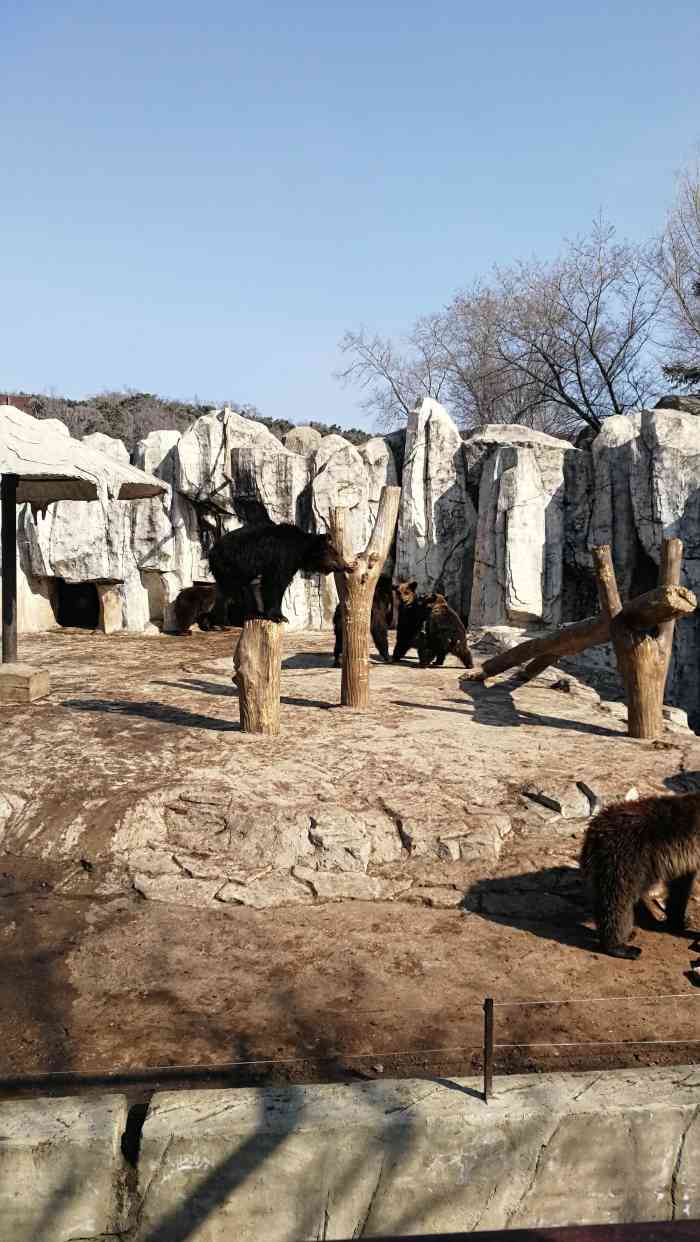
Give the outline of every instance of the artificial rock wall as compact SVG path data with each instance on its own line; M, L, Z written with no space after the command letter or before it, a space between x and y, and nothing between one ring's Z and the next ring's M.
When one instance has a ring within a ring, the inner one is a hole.
M402 495L395 550L385 570L418 581L419 589L440 589L473 628L498 625L547 626L589 615L598 609L590 548L610 542L623 597L655 586L662 538L679 534L685 545L683 583L697 592L700 587L700 420L692 414L664 408L609 418L589 449L575 449L566 441L518 426L486 425L463 439L444 407L428 398L410 417L405 432L374 438L358 448L335 434L320 439L311 428L295 428L282 445L265 427L226 408L203 416L185 433L155 431L138 444L133 463L163 479L169 485L164 497L127 504L61 502L36 515L26 507L18 515L21 564L19 617L23 631L47 629L56 623L55 593L59 582L96 584L102 629L143 632L154 626L169 628L171 604L183 587L210 579L206 551L218 534L260 518L296 522L307 530L326 531L332 506L347 505L354 547L363 548L371 530L383 485L401 483ZM700 620L693 618L678 627L667 698L692 712L700 710ZM334 580L298 576L284 604L293 629L329 627L336 602ZM93 435L94 446L127 460L122 442Z

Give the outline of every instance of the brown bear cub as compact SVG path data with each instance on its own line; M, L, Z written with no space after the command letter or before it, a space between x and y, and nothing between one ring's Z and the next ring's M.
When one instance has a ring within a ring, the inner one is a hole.
M217 595L217 589L215 585L199 584L181 590L176 599L173 607L177 633L189 636L192 625L209 614L214 607Z
M418 650L420 667L441 667L448 654L453 654L468 668L473 668L473 660L468 648L466 630L457 613L450 607L442 594L433 593L423 596L423 603L427 610L427 616L418 638Z
M612 805L593 818L587 830L580 858L580 866L593 887L596 921L602 950L613 957L638 958L642 950L629 944L633 932L635 909L652 886L665 881L667 889L665 930L678 933L686 929L686 909L700 861L700 793L652 797Z
M392 657L392 662L400 662L412 647L417 646L421 629L427 618L427 609L424 602L425 596L418 594L416 580L396 582L393 588L398 604L396 641Z

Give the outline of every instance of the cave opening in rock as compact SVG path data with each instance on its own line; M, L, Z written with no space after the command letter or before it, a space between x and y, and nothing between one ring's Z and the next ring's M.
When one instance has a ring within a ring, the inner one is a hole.
M100 622L100 604L96 584L92 582L70 583L57 579L56 617L59 625L63 627L80 628L90 630L98 630Z

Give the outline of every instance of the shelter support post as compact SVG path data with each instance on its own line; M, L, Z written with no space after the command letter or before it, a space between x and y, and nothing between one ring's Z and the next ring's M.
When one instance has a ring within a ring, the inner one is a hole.
M13 664L17 662L17 549L16 526L16 507L18 480L17 475L5 474L0 478L0 487L2 574L2 664Z

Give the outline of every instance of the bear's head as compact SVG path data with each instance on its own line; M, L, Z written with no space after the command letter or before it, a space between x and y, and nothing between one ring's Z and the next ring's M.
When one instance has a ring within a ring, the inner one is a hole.
M348 571L352 569L351 565L346 562L334 546L328 534L310 536L310 541L304 567L307 571L323 574Z
M446 607L447 603L446 598L441 593L431 593L423 596L422 599L423 604L432 609L436 606L441 607Z
M398 598L399 606L409 606L415 603L418 599L417 588L417 580L403 581L394 584L394 589Z

